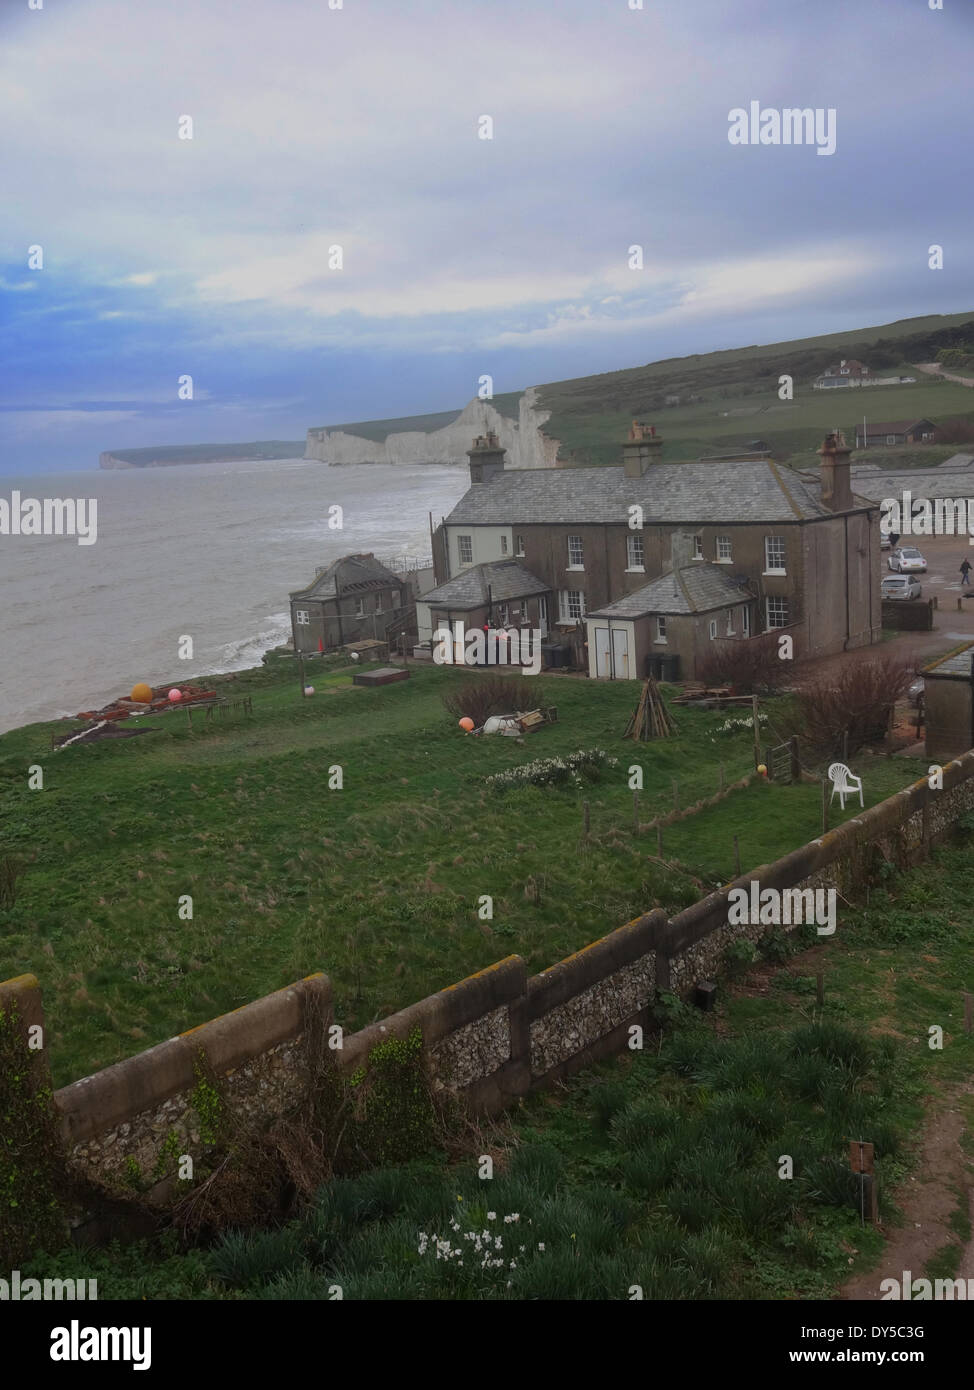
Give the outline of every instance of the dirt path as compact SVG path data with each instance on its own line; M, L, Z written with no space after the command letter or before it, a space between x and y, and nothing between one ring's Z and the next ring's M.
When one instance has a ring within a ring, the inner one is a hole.
M944 379L956 382L969 387L974 387L974 379L964 377L944 371L942 365L937 363L911 364L918 370L930 375L943 377Z
M959 1242L949 1222L958 1205L958 1191L966 1191L972 1219L974 1215L974 1177L971 1162L960 1143L966 1127L965 1116L957 1101L962 1096L974 1095L974 1083L968 1083L937 1104L928 1117L919 1161L913 1176L907 1179L894 1194L904 1216L904 1225L888 1228L888 1239L881 1260L874 1270L855 1276L840 1290L839 1297L846 1300L879 1301L881 1281L894 1278L902 1287L903 1271L910 1271L914 1279L922 1277L926 1263L945 1245ZM956 1277L974 1279L974 1238L967 1242Z

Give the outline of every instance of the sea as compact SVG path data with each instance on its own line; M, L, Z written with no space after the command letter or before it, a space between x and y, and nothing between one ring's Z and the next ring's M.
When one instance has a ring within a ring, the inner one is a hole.
M404 556L419 559L430 555L430 512L435 526L465 492L469 482L467 466L409 465L330 466L317 460L287 459L0 477L0 497L96 499L97 540L83 545L73 536L0 535L0 732L101 707L143 681L152 685L259 665L263 653L291 638L288 594L312 582L316 569L349 552L371 552L383 560ZM193 638L193 659L180 660L179 642L185 636Z

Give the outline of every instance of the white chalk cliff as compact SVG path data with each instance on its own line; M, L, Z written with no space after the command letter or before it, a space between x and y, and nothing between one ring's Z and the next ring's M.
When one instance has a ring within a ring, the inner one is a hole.
M506 467L523 469L554 467L559 441L546 437L541 429L551 413L536 406L536 388L529 388L520 399L518 421L500 414L490 402L474 398L451 423L435 431L407 431L389 434L383 442L375 442L340 430L312 429L308 431L305 456L331 464L398 463L463 464L476 436L488 430L495 432L507 453Z

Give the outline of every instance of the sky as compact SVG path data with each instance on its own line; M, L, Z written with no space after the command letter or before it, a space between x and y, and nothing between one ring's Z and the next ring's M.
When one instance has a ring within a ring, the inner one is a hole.
M794 338L974 307L970 73L974 64L974 3L962 0L800 0L458 0L99 0L0 1L0 473L96 467L100 451L174 443L302 438L309 427L462 408L488 374L496 393L696 352ZM815 145L730 144L730 111L759 106L835 109L835 153L820 155ZM944 269L928 268L929 245L943 245ZM189 376L193 399L179 399L180 378ZM631 266L630 246L642 247L642 268Z

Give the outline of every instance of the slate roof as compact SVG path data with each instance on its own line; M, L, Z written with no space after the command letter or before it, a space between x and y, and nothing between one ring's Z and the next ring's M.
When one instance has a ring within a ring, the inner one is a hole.
M923 676L945 676L969 679L972 671L972 657L974 657L974 643L968 643L959 651L945 658L933 662L923 668Z
M371 554L351 554L339 558L326 567L308 586L289 595L291 599L310 598L326 600L335 598L340 595L362 593L401 583L400 577L389 570Z
M587 618L601 617L625 619L637 618L650 614L678 615L705 612L743 602L753 596L749 588L735 582L724 567L704 561L690 564L668 572L632 593L607 606L585 613Z
M925 417L888 422L867 422L867 434L906 433L917 425L922 424L930 425L936 428L933 422ZM861 435L861 426L857 426L857 433Z
M495 603L549 592L550 587L514 560L481 563L464 570L443 584L421 596L421 602L438 606L459 609L473 609L487 604L490 596Z
M974 459L971 455L958 453L937 466L913 471L883 469L881 464L856 463L851 466L852 483L858 493L865 494L876 502L889 498L900 498L905 491L909 491L914 499L959 498L974 498Z
M642 506L645 524L797 521L833 515L822 503L819 479L804 476L766 459L723 464L718 461L654 464L640 478L627 477L623 467L503 470L484 483L473 484L446 519L446 525L480 524L487 525L599 523L628 523L630 505Z

